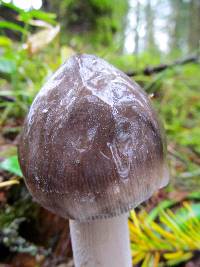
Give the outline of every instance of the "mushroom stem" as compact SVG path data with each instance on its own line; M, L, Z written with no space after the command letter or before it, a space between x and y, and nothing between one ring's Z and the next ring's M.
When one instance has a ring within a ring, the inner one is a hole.
M72 245L75 267L95 267L99 266L104 267L112 267L110 266L119 267L132 267L131 258L130 243L129 236L129 232L127 218L127 214L123 214L123 215L116 217L108 219L104 219L87 222L81 222L70 220L70 229L71 235Z

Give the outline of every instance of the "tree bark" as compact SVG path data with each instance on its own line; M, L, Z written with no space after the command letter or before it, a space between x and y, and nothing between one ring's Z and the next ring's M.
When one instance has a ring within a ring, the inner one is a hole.
M198 49L200 45L200 1L198 0L191 0L190 3L190 28L189 32L188 43L189 49L191 52Z

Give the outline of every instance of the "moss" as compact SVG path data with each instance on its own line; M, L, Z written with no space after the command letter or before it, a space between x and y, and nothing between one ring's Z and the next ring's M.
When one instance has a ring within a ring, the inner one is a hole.
M61 19L63 32L65 32L62 37L62 42L68 42L74 47L79 50L80 50L87 45L88 49L92 48L99 49L106 46L112 46L116 41L118 37L119 48L122 49L123 37L123 32L125 24L125 19L128 8L128 0L113 0L115 1L107 0L91 0L87 1L77 0L75 1L66 1L63 7L65 11L60 12ZM118 34L122 37L119 42Z

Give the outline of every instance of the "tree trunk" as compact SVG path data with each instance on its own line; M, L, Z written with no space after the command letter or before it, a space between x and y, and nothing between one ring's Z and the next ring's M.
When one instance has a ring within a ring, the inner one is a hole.
M200 0L191 0L190 3L190 20L189 25L190 23L190 29L188 39L188 43L189 49L192 53L193 52L199 48L200 42Z
M136 20L135 33L135 37L134 39L135 43L134 54L136 54L137 55L139 51L139 30L140 14L140 4L139 0L137 1L136 12Z
M154 35L154 9L153 11L151 0L148 0L145 8L145 12L146 28L145 45L145 49L149 51L153 51L157 50Z

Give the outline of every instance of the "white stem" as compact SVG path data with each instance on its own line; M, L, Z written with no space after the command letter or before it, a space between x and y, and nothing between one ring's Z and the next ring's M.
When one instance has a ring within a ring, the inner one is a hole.
M82 223L76 221L70 220L70 229L72 242L72 246L74 259L75 267L131 267L132 265L131 260L131 256L129 234L127 219L127 214L121 216L115 217L111 219L107 219L95 220L90 222Z

